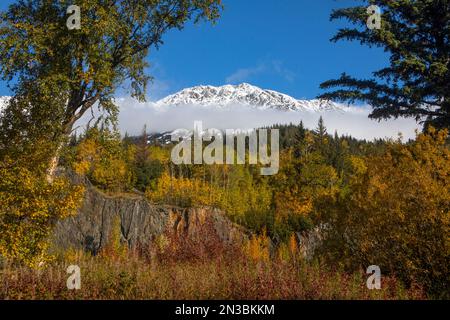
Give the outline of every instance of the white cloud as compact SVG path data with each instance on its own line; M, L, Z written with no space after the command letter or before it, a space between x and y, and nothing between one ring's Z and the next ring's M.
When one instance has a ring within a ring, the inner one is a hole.
M289 82L293 81L295 77L295 73L286 68L281 61L277 60L272 60L270 61L264 61L259 63L255 66L251 67L238 69L234 73L230 75L225 79L226 83L233 84L249 81L252 77L263 74L272 74L276 75L280 77L284 80Z
M194 121L203 121L204 128L231 129L248 129L277 124L287 124L291 123L298 124L301 120L306 127L312 129L316 127L318 119L322 115L329 133L334 133L335 129L340 134L347 134L357 138L371 140L375 138L397 138L398 133L402 133L403 137L407 139L415 137L415 129L421 129L413 119L400 119L377 122L368 118L370 107L349 107L346 112L338 111L325 111L321 112L305 111L297 111L261 110L241 105L218 108L185 105L177 106L159 106L152 102L140 103L130 98L117 100L120 106L119 127L122 133L127 132L134 135L139 135L145 123L149 130L155 132L164 132L182 128L189 129L193 128ZM90 118L86 115L84 122Z
M244 82L248 80L251 76L257 75L262 73L266 70L266 66L262 64L259 65L255 67L238 69L232 74L225 79L226 83L235 83Z
M284 67L282 62L277 60L273 61L272 62L272 66L274 71L288 82L293 82L295 78L295 73L288 69Z

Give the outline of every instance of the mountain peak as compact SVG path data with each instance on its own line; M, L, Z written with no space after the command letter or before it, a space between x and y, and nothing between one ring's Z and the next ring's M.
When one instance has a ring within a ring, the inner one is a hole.
M292 110L292 111L303 110L319 111L329 109L340 109L335 103L327 101L311 100L298 100L288 95L271 90L263 89L247 83L243 83L236 85L226 85L218 87L207 85L202 85L184 89L157 102L157 104L162 106L173 105L194 105L207 106L224 107L228 105L246 105L261 109L275 109L287 111Z

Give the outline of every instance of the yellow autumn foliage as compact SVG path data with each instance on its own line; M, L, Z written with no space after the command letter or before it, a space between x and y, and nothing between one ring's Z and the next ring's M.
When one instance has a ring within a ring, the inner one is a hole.
M113 219L110 233L108 236L107 242L104 248L103 247L100 253L100 256L107 259L118 260L126 258L128 253L128 247L126 243L122 242L121 224L121 220L119 216L117 216Z
M215 206L220 200L222 196L221 191L202 181L197 179L192 179L171 177L168 173L164 173L159 179L155 190L149 189L146 194L149 200L155 203L162 204L168 204L168 203L183 207L200 206Z
M321 253L331 260L349 269L366 268L370 265L379 265L384 274L394 274L400 277L405 283L420 282L428 291L450 296L450 212L450 150L445 144L448 132L431 129L427 134L419 134L414 142L405 145L398 142L391 142L383 154L360 158L349 158L350 173L346 178L348 185L336 201L330 201L324 208L323 218L329 230Z
M288 243L284 242L278 245L277 250L278 259L285 262L294 261L301 257L299 253L299 246L297 242L297 237L293 232L289 238Z
M281 154L280 162L281 166L279 173L272 178L273 194L273 200L275 211L275 227L279 236L285 240L289 239L290 235L294 232L302 231L310 226L312 217L317 214L318 209L316 205L316 200L324 197L333 196L339 189L338 183L339 181L336 171L333 167L324 163L324 159L319 153L311 151L307 145L303 149L303 156L295 156L292 149L287 150Z
M120 138L106 130L100 131L94 128L87 133L87 137L80 142L76 147L75 156L72 162L72 167L77 174L88 176L91 181L97 186L105 190L112 191L125 191L131 187L135 178L129 164L132 162L135 150L134 148L122 148Z
M45 175L38 175L23 167L12 166L0 169L0 204L0 255L12 261L23 263L31 267L42 266L49 258L47 252L49 235L52 227L56 221L74 214L81 203L84 192L83 186L71 185L65 178L57 178L51 183L47 182Z
M270 258L270 239L267 235L265 229L261 235L253 235L244 245L244 252L251 258L256 261L263 261L267 262Z

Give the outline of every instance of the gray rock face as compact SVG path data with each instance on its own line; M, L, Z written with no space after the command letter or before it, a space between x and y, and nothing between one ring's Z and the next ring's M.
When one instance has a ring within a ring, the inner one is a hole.
M242 228L228 220L220 210L208 208L191 208L187 209L165 206L158 206L150 204L144 197L137 195L108 196L89 184L86 189L85 200L77 215L60 221L55 226L53 237L53 244L58 248L65 249L72 248L86 250L96 255L108 242L114 227L119 220L122 241L128 244L130 248L149 245L153 239L170 229L179 234L190 235L200 232L206 221L210 221L218 235L224 242L239 242L248 237L246 231Z

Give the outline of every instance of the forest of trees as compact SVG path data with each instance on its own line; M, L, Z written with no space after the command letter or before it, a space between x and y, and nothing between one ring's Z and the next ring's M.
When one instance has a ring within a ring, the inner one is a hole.
M171 146L148 142L148 135L145 128L141 137L123 139L111 130L93 128L73 140L63 161L77 173L86 175L94 185L106 192L116 193L142 192L152 203L185 207L213 207L222 209L231 219L257 234L267 234L276 245L286 244L298 235L322 227L325 238L317 255L331 264L353 271L375 263L388 273L397 275L407 284L417 281L433 292L448 292L449 262L448 239L450 194L449 189L450 155L447 131L430 130L417 135L417 139L404 143L399 140L381 140L369 142L350 137L327 133L326 126L321 117L315 130L307 130L302 125L279 125L272 127L280 129L280 173L269 177L261 176L256 165L173 165L170 159Z

